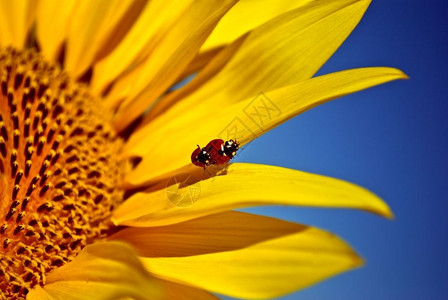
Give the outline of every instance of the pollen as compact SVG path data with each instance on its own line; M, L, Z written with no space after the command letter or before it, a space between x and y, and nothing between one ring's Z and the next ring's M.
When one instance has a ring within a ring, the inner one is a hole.
M102 108L100 100L90 96L87 87L73 81L60 67L46 62L34 50L20 51L9 48L0 50L0 250L0 299L24 299L31 288L45 283L46 274L72 260L84 246L105 237L111 228L110 216L115 206L123 200L123 191L118 188L125 172L126 164L117 159L123 143L112 129L108 112Z

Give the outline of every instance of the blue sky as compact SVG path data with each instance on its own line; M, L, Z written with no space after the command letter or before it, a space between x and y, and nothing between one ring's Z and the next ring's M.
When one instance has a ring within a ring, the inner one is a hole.
M283 207L255 208L248 211L317 226L336 233L350 243L368 261L365 267L333 278L303 291L281 298L310 300L343 299L383 300L392 299L448 299L448 217L448 200L447 111L447 60L448 46L447 27L448 2L441 0L374 0L358 27L318 74L323 74L356 67L389 66L400 68L410 76L410 80L393 82L335 100L305 113L269 132L252 143L238 156L237 161L277 165L326 175L347 180L368 188L378 194L390 205L396 216L395 220L391 221L361 211Z

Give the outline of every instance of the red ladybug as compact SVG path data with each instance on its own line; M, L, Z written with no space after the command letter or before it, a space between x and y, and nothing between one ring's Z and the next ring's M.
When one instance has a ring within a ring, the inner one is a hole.
M221 139L214 139L208 143L205 147L201 149L199 145L197 149L194 150L191 156L191 160L194 165L205 168L206 166L215 165L220 165L226 163L235 156L236 152L239 148L239 144L235 141L231 139L231 140L225 142Z

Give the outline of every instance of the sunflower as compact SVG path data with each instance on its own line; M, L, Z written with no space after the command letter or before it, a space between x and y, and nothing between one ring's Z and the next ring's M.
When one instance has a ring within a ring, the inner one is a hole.
M313 227L232 210L257 205L290 205L360 209L391 218L392 213L386 204L371 192L341 180L273 166L237 163L209 167L204 171L190 163L190 154L198 143L206 143L215 138L234 139L243 145L298 114L329 100L379 84L407 77L400 70L383 67L354 69L313 77L359 22L369 3L365 0L242 1L230 0L135 0L62 1L52 0L0 0L0 7L0 235L0 299L113 299L127 297L139 299L216 299L215 293L249 299L272 298L301 289L336 274L361 266L363 260L344 241L332 234Z

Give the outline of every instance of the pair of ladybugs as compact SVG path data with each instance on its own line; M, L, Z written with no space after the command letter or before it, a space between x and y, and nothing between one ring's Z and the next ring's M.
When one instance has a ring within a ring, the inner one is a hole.
M202 149L198 144L198 148L194 150L191 156L191 160L194 165L205 168L206 166L215 165L220 165L226 163L235 156L236 152L239 148L239 144L235 141L231 139L231 140L225 142L221 139L215 139L211 141Z

